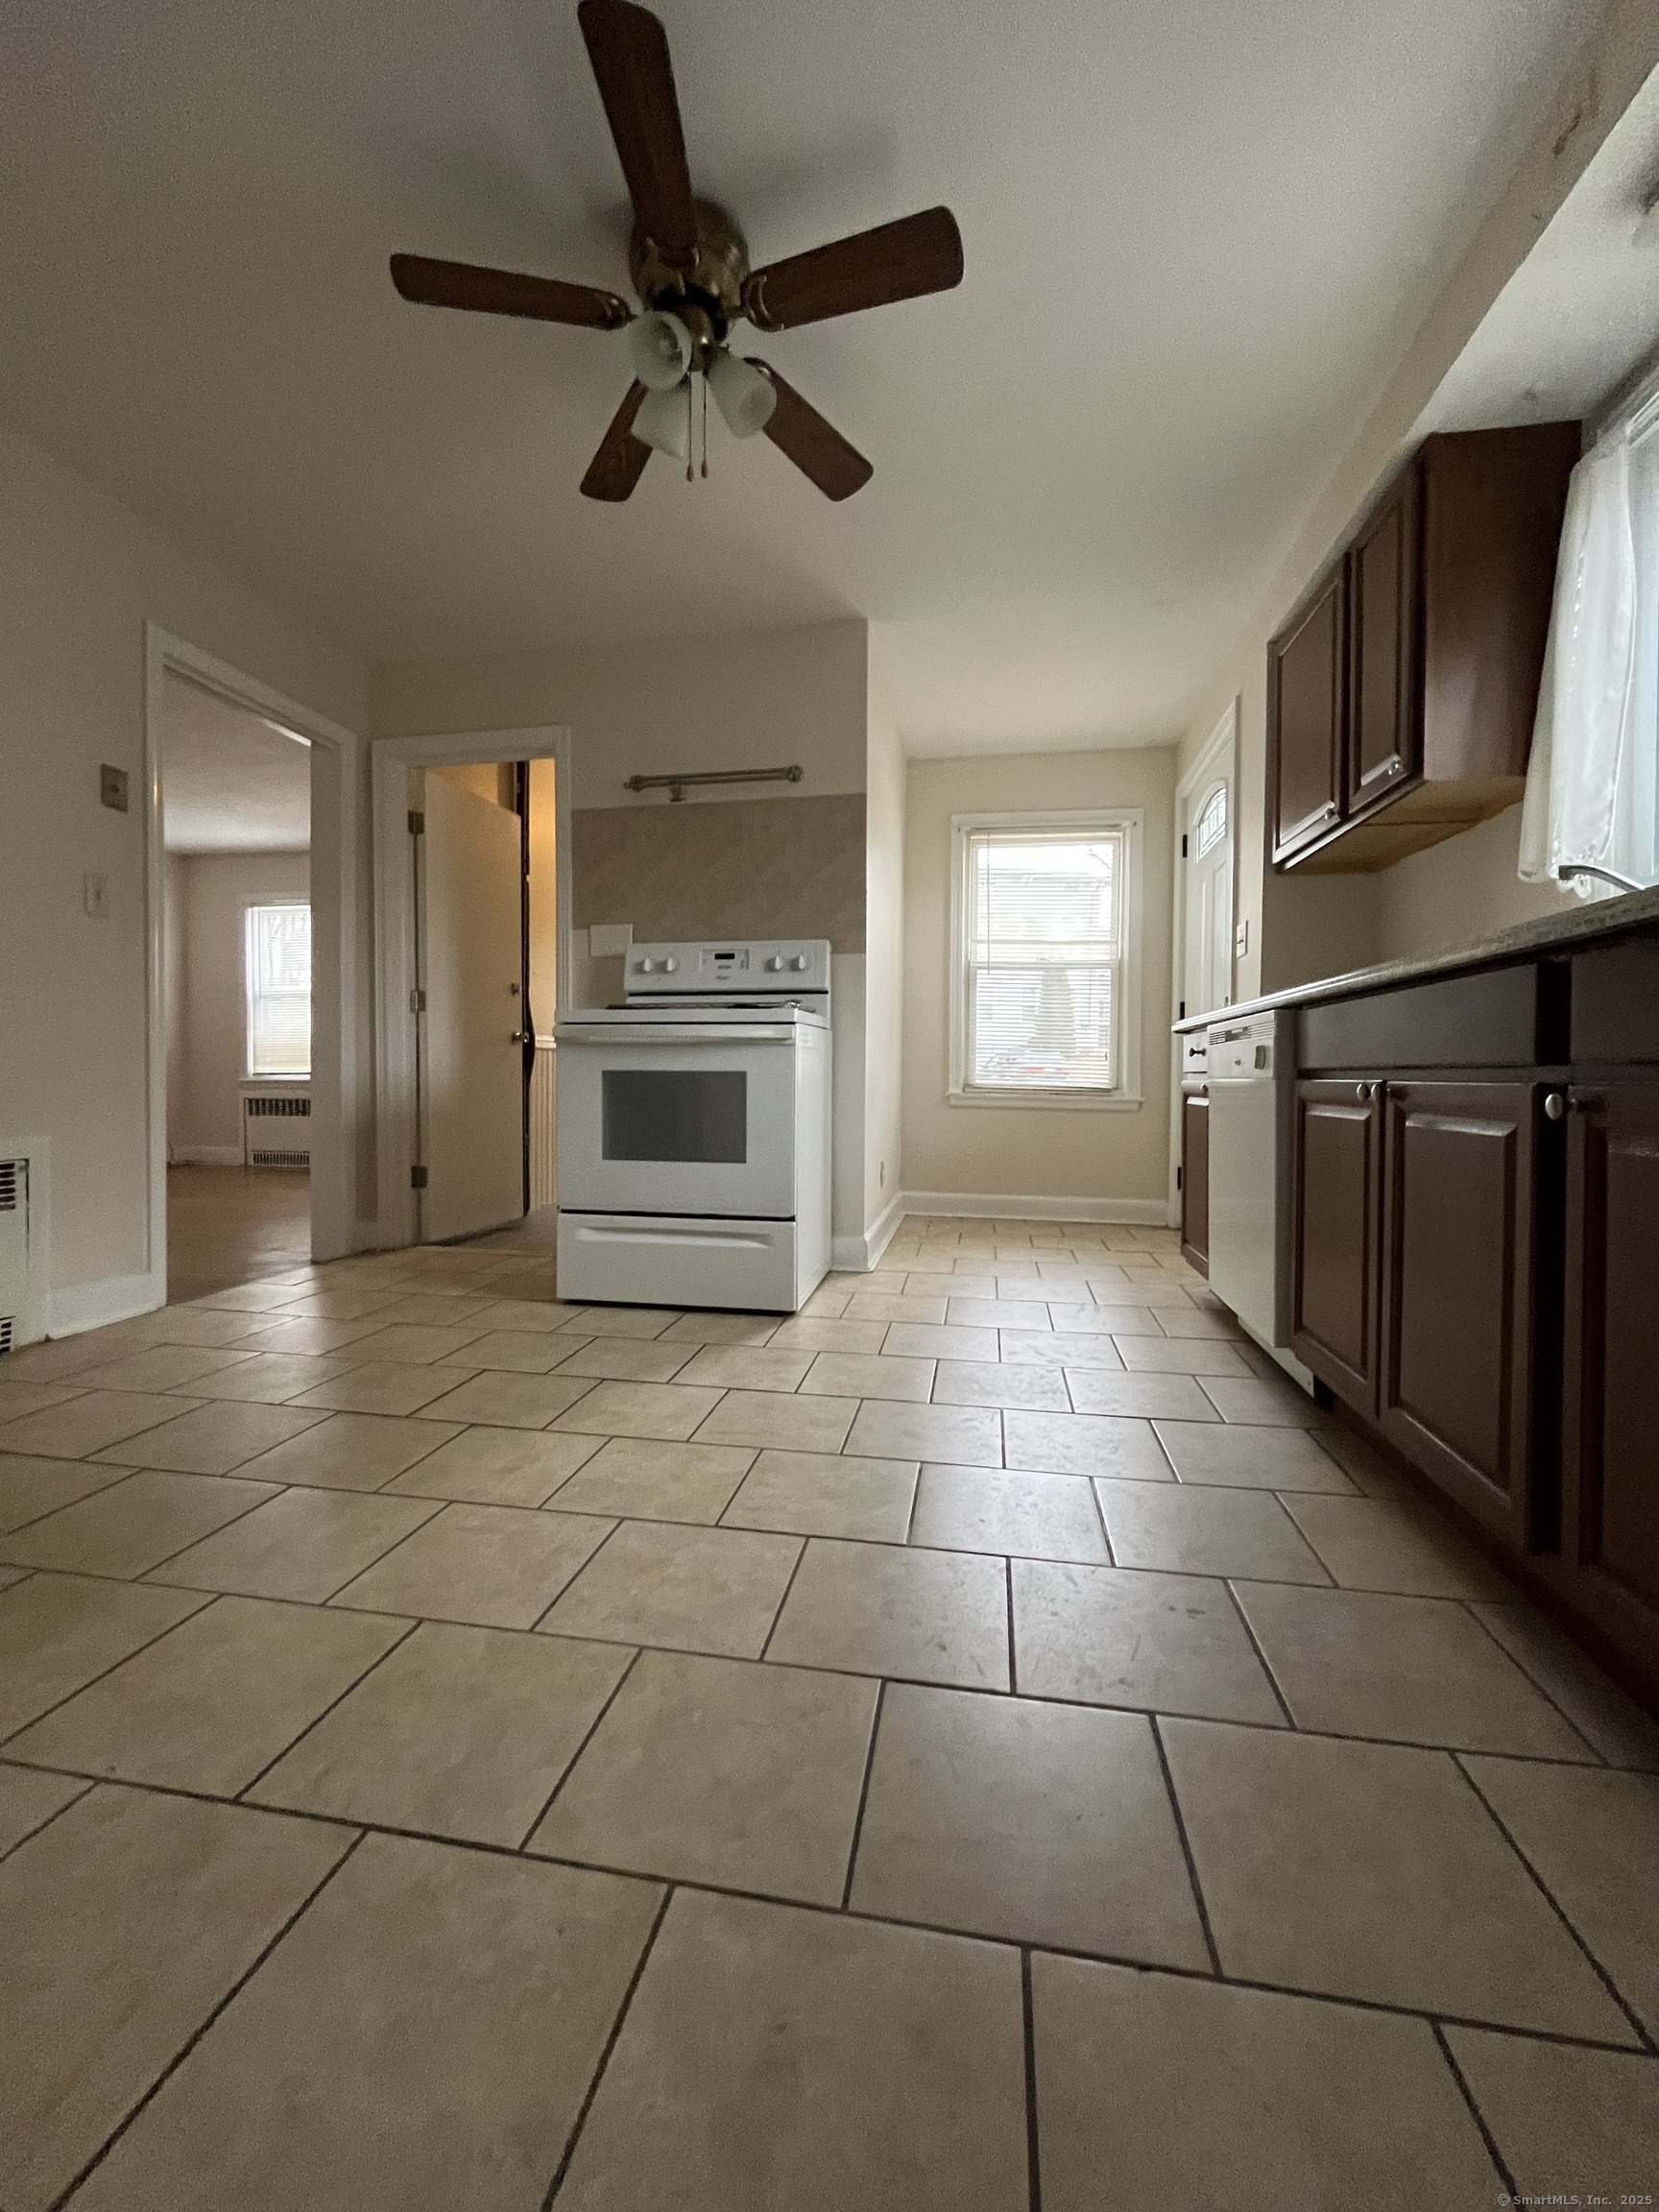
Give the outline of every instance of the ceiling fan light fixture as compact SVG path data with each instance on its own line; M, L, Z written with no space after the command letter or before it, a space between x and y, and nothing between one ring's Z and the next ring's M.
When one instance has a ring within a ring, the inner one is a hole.
M731 434L741 440L763 431L777 407L777 391L766 375L747 361L723 349L712 359L707 372L709 388Z
M637 379L653 392L669 392L683 380L691 366L694 343L685 324L673 315L656 311L637 316L628 327L628 348Z
M678 460L688 460L690 448L690 380L688 376L668 390L648 391L634 420L631 433L637 440Z

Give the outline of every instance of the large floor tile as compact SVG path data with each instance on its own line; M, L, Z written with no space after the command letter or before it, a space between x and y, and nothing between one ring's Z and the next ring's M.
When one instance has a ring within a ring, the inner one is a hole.
M356 1342L355 1353L365 1362L392 1361L415 1364L426 1364L458 1358L464 1347L480 1336L482 1328L469 1324L448 1327L417 1323L397 1323L379 1327Z
M0 1593L0 1739L9 1736L196 1611L206 1600L192 1593L55 1574L36 1574Z
M226 1475L276 1446L318 1425L324 1415L297 1407L223 1402L206 1404L105 1448L97 1456L108 1462L197 1475Z
M1026 1300L988 1295L983 1296L964 1295L953 1286L947 1314L940 1317L955 1327L993 1329L1008 1328L1028 1331L1041 1331L1049 1318L1049 1307L1039 1299Z
M678 1342L695 1346L722 1344L763 1347L773 1339L779 1328L778 1316L744 1312L693 1311L683 1314L663 1332L661 1341L666 1347Z
M619 1381L595 1382L570 1409L560 1414L556 1426L564 1431L685 1441L721 1400L721 1392L714 1387ZM573 1378L569 1386L573 1389L582 1378Z
M644 1651L531 1839L530 1849L605 1866L829 1905L840 1904L854 1831L877 1697L876 1684L842 1675L731 1659Z
M1226 1422L1289 1428L1313 1428L1327 1426L1330 1418L1319 1409L1310 1396L1286 1380L1233 1380L1204 1378L1201 1387Z
M349 1831L250 1810L100 1786L15 1851L0 1868L0 1919L6 1927L6 2001L0 2008L0 2199L11 2212L41 2212L61 2193L349 1848ZM182 2171L157 2177L157 2187L105 2199L131 2212L153 2205L172 2212L187 2183ZM245 2111L252 2076L218 2113L220 2134L227 2110ZM254 2202L248 2192L215 2204Z
M500 1277L502 1284L512 1283L516 1295L493 1301L487 1318L489 1331L493 1333L550 1334L561 1329L579 1310L550 1297L544 1299L532 1297L520 1276Z
M1269 1493L1174 1482L1157 1484L1129 1480L1101 1480L1097 1486L1115 1558L1118 1566L1326 1585L1330 1578L1278 1499Z
M0 1425L0 1453L80 1459L146 1431L153 1431L201 1404L199 1400L178 1394L155 1395L132 1392L88 1391L35 1413ZM127 1464L139 1463L129 1455Z
M812 1366L815 1355L802 1351L726 1344L700 1347L680 1373L685 1382L731 1388L792 1392L801 1386Z
M464 1344L452 1353L444 1354L438 1363L459 1365L473 1371L495 1371L541 1375L563 1364L574 1347L551 1329L497 1328L479 1335L465 1328L452 1333L465 1338ZM374 1339L364 1339L365 1357L373 1357Z
M596 1336L583 1341L563 1331L557 1335L529 1337L523 1333L502 1332L503 1340L529 1345L532 1350L545 1356L545 1367L556 1368L561 1378L638 1382L666 1382L681 1375L698 1347L682 1339Z
M591 1338L598 1336L653 1339L662 1336L670 1325L681 1317L677 1310L609 1306L571 1309L562 1326L567 1334Z
M556 1416L583 1406L594 1389L652 1387L634 1384L596 1384L588 1378L562 1373L536 1374L493 1370L476 1374L419 1409L420 1420L472 1423L537 1431L548 1427Z
M8 1744L8 1756L99 1776L224 1796L235 1795L406 1632L401 1621L330 1614L317 1608L226 1597L204 1608L72 1698Z
M1000 1358L1007 1363L1088 1366L1121 1372L1124 1364L1112 1334L1094 1325L1107 1318L1133 1321L1144 1318L1146 1333L1156 1334L1156 1323L1137 1310L1113 1309L1109 1317L1099 1310L1088 1317L1092 1324L1088 1331L1063 1327L1041 1330L1003 1328L998 1331Z
M710 1524L717 1522L757 1455L753 1448L624 1438L610 1439L547 1501L551 1509L626 1517Z
M1198 1310L1190 1306L1181 1308L1160 1308L1157 1314L1158 1326L1161 1333L1172 1338L1223 1340L1237 1344L1242 1338L1242 1332L1231 1315L1223 1311Z
M289 1484L366 1491L378 1490L462 1431L455 1423L446 1428L415 1418L355 1413L335 1413L249 1463L241 1473Z
M1126 1334L1119 1350L1128 1371L1208 1378L1218 1377L1248 1378L1251 1371L1237 1350L1224 1340L1186 1340Z
M1471 1758L1467 1767L1505 1828L1653 2036L1659 2032L1659 1778L1644 1774L1534 1765L1495 1758Z
M142 1471L64 1507L0 1540L0 1555L15 1563L68 1572L132 1577L143 1573L276 1494L272 1483L231 1479Z
M1039 1558L1107 1563L1109 1554L1092 1485L1075 1476L928 1465L922 1468L909 1541L950 1551L1020 1554Z
M126 1353L122 1356L81 1370L76 1377L76 1388L146 1392L188 1391L194 1381L237 1363L246 1356L234 1350L160 1345Z
M1659 1771L1659 1723L1634 1704L1600 1670L1535 1608L1515 1594L1503 1604L1476 1603L1471 1609L1486 1628L1611 1765Z
M846 1440L858 1403L853 1398L742 1390L729 1392L697 1431L698 1441L819 1453L835 1453Z
M1220 1420L1197 1382L1190 1374L1118 1373L1082 1366L1068 1373L1071 1398L1078 1412L1134 1418L1198 1422ZM1125 1337L1125 1346L1135 1340Z
M0 1531L10 1533L126 1479L125 1470L84 1462L0 1454Z
M349 1371L304 1393L293 1403L323 1410L396 1416L410 1416L433 1401L453 1391L463 1371L452 1365L428 1365L382 1359L352 1366Z
M61 1385L8 1379L0 1368L0 1425L39 1412L65 1402L76 1393Z
M979 1555L814 1538L809 1544L778 1623L768 1655L773 1660L981 1689L1006 1690L1009 1685L1008 1623L1005 1572L1002 1560Z
M375 1310L376 1327L410 1326L445 1329L475 1323L474 1334L493 1327L493 1310L494 1302L486 1291L455 1290L438 1286L434 1276L430 1287L420 1286ZM490 1271L469 1270L469 1274Z
M1456 2212L1500 2201L1498 2176L1428 2023L1262 1991L1038 1955L1031 1965L1044 2212L1288 2212L1351 2206L1372 2212Z
M298 1742L250 1793L252 1800L333 1816L510 1847L520 1845L631 1661L625 1647L445 1623L423 1623Z
M902 1323L889 1325L876 1346L824 1344L819 1349L879 1350L894 1357L968 1361L996 1361L999 1358L998 1333L995 1330L926 1324Z
M929 1358L906 1358L885 1351L878 1356L823 1352L815 1358L802 1387L803 1394L920 1403L927 1402L934 1379L935 1361Z
M893 1683L884 1697L852 1892L855 1911L1208 1971L1210 1959L1149 1722L1136 1716Z
M228 2206L307 2206L314 2212L410 2212L413 2206L467 2207L467 2212L534 2212L557 2165L648 1935L661 1893L642 1883L402 1838L369 1837L156 2096L82 2193L77 2212L224 2212Z
M0 1858L4 1857L70 1804L90 1786L81 1778L38 1771L18 1766L0 1765Z
M870 1456L926 1459L952 1464L997 1467L1002 1465L1001 1414L990 1407L902 1404L884 1400L866 1400L860 1404L844 1447L849 1453Z
M1020 1962L1008 1948L778 1906L681 1890L672 1901L594 2101L558 2201L561 2212L1023 2212L1027 2188Z
M1519 1755L1591 1761L1590 1747L1461 1606L1443 1600L1350 1590L1301 1588L1240 1581L1238 1597L1298 1725L1316 1730Z
M1224 1585L1214 1580L1167 1574L1016 1559L1011 1566L1018 1689L1026 1695L1283 1725L1283 1715Z
M383 1487L393 1494L431 1497L473 1503L538 1508L601 1447L601 1439L541 1431L475 1426L461 1431ZM433 1424L421 1423L422 1432L431 1432Z
M800 1539L786 1536L640 1521L625 1521L539 1625L546 1632L748 1658L759 1657L801 1551Z
M1013 1410L1004 1413L1004 1447L1008 1466L1033 1471L1169 1482L1175 1479L1149 1422L1137 1419Z
M283 1318L274 1315L237 1339L236 1348L284 1357L314 1357L337 1354L373 1332L377 1325L375 1318Z
M335 1595L334 1604L374 1612L445 1620L499 1628L529 1629L604 1542L615 1523L585 1515L530 1513L524 1509L457 1503L447 1504Z
M1342 1587L1430 1597L1501 1599L1512 1594L1514 1588L1431 1507L1378 1498L1308 1495L1290 1498L1286 1507L1335 1580Z
M843 1319L796 1315L770 1332L766 1340L773 1349L813 1356L825 1350L867 1355L879 1352L890 1332L888 1324L878 1321L850 1321Z
M1070 1412L1072 1407L1061 1370L1036 1363L940 1360L931 1394L935 1403Z
M349 1355L305 1356L254 1353L238 1358L233 1363L194 1379L190 1393L203 1399L278 1405L349 1372L355 1363Z
M841 1317L849 1319L934 1326L946 1324L948 1318L947 1298L942 1287L938 1295L895 1295L877 1290L854 1290L847 1299Z
M1355 1486L1312 1436L1297 1429L1160 1421L1155 1424L1160 1440L1180 1479L1200 1484L1353 1495Z
M851 1455L767 1450L760 1453L720 1518L726 1526L902 1544L908 1530L918 1474L917 1461L863 1458Z
M280 1494L236 1523L185 1551L158 1572L158 1579L180 1587L321 1603L442 1508L437 1502L297 1487Z
M1461 2027L1448 2028L1447 2040L1511 2176L1519 2202L1543 2205L1641 2204L1652 2199L1654 2176L1659 2174L1659 2065L1650 2058L1577 2048Z
M1625 2044L1635 2040L1628 2024L1451 1757L1440 1752L1192 1721L1169 1721L1163 1728L1172 1777L1224 1971L1237 1977L1459 2017Z

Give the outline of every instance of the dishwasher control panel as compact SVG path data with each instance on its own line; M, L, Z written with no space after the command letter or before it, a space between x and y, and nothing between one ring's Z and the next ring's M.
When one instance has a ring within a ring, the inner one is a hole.
M1265 1023L1239 1024L1229 1028L1214 1028L1209 1032L1207 1071L1211 1082L1271 1078L1274 1072L1274 1039L1271 1019Z

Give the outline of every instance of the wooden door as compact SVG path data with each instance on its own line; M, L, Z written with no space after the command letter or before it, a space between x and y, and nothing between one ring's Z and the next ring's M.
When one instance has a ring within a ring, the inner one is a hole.
M1291 1345L1316 1376L1368 1417L1376 1408L1378 1291L1380 1285L1378 1233L1381 1203L1382 1084L1365 1080L1300 1080L1296 1086L1295 1102Z
M1208 1274L1209 1216L1209 1099L1207 1094L1184 1094L1182 1101L1182 1165L1181 1248L1184 1259L1203 1273Z
M1563 1559L1580 1580L1575 1595L1654 1682L1659 1682L1659 1452L1652 1433L1651 1396L1659 1330L1659 1080L1631 1078L1570 1094L1563 1421Z
M1536 1088L1522 1082L1389 1084L1385 1118L1382 1333L1380 1388L1380 1426L1400 1450L1459 1503L1522 1550L1533 1542L1533 1257L1536 1235Z
M1334 826L1341 808L1345 731L1345 564L1338 561L1269 647L1267 695L1269 778L1273 807L1273 860L1282 860Z
M1352 816L1383 800L1409 779L1422 771L1420 661L1420 471L1414 462L1400 476L1351 548L1349 563L1349 727L1344 793L1345 811Z

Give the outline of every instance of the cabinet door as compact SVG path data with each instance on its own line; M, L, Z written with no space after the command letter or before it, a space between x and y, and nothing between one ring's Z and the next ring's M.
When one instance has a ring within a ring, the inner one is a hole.
M1268 650L1268 737L1273 806L1273 858L1277 862L1331 829L1340 814L1343 771L1345 674L1345 565L1339 562Z
M1533 1541L1533 1253L1536 1232L1536 1093L1529 1083L1391 1083L1386 1107L1381 1427L1413 1463L1492 1528L1524 1549Z
M1623 1648L1659 1682L1659 1452L1653 1433L1651 1397L1659 1336L1659 1081L1628 1079L1570 1095L1563 1413L1563 1557L1581 1581L1575 1594Z
M1209 1101L1207 1094L1185 1094L1182 1102L1182 1168L1181 1248L1184 1259L1204 1273L1208 1273L1209 1212Z
M1367 1415L1376 1414L1378 1231L1381 1200L1382 1084L1349 1080L1302 1081L1296 1086L1294 1155L1292 1349L1318 1378Z
M1352 547L1349 562L1349 736L1345 786L1345 812L1354 815L1382 801L1422 769L1419 661L1420 658L1420 472L1415 463L1403 473Z

